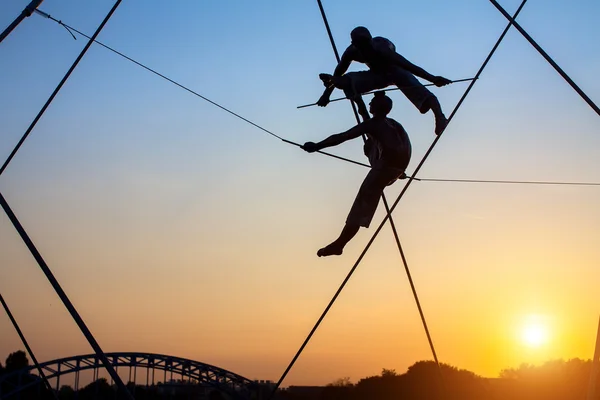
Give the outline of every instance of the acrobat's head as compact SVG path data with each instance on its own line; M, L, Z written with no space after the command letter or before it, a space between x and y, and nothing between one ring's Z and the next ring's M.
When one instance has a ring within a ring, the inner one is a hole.
M373 116L386 116L391 110L393 106L392 100L386 95L384 91L376 91L373 98L369 104L370 106L370 111Z
M362 26L354 28L351 32L351 40L352 44L359 48L359 49L369 45L371 42L372 37L371 34L367 28Z

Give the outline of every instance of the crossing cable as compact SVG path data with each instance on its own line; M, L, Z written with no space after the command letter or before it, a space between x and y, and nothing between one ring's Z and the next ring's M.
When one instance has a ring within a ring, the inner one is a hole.
M389 216L391 228L405 268L421 318L423 324L425 329L432 353L440 374L440 378L443 384L443 379L437 356L420 303L406 260L391 213L385 194L382 192L382 200L384 204L387 216ZM305 346L325 315L329 308L329 305L325 312L319 320L295 356L284 372L282 376L275 386L270 397L272 399L276 391L283 381L289 372ZM341 59L326 16L321 0L317 0L321 15L323 20L334 52L338 63ZM355 102L351 100L352 109L357 122L360 123L359 116L356 107ZM349 278L348 276L334 297L335 299ZM330 307L335 300L330 301ZM363 134L363 140L365 139Z
M109 46L95 39L95 43L160 77L177 86L225 111L286 143L299 147L302 145L288 140L276 134L221 105L211 100L178 82L145 65ZM582 183L560 182L549 183L543 182L526 182L512 181L508 182L502 181L481 181L457 179L453 180L447 179L439 179L415 178L415 180L420 181L455 182L490 183L512 183L535 184L575 185L582 185L595 186L600 184L594 183ZM90 36L40 10L33 10L40 15L53 21L62 26L70 32L72 31L83 37L90 39ZM370 168L370 165L322 151L319 151L319 153L344 161L365 167ZM453 83L476 80L478 78L469 78L451 81ZM331 102L347 99L347 97L332 99ZM308 107L314 104L309 104L297 107L298 108ZM385 91L396 90L398 88L392 88Z
M438 182L461 183L473 183L496 184L510 184L533 185L551 185L574 186L600 186L600 183L596 182L572 182L550 181L527 181L505 180L488 180L466 179L452 179L430 178L413 178L418 181L429 182Z
M516 21L506 11L496 0L489 0L503 15L529 42L544 58L582 98L600 117L600 109L566 73L558 65Z
M146 70L188 92L217 107L272 136L286 143L298 147L302 145L284 138L231 110L178 82L134 59L115 49L93 38L93 42ZM65 23L40 10L34 10L40 15L55 22L70 31L72 31L86 38L91 39L88 35ZM319 150L318 153L334 158L358 165L370 168L369 165L343 157Z
M395 87L391 88L379 89L371 91L364 93L364 95L373 94L379 91L387 92L411 88L415 86L403 86L401 87ZM347 97L340 97L333 99L329 100L329 103L331 103L343 100L352 100ZM472 80L475 78L463 78L465 79L452 80L451 83L467 82ZM297 106L297 109L305 108L317 105L319 103L313 103ZM436 86L432 82L427 84L423 84L424 87L431 86Z
M64 291L56 278L19 221L2 194L0 192L0 205L4 210L8 217L41 269L71 315L73 319L80 329L88 341L102 363L123 394L127 395L130 400L134 400L113 367L91 332Z
M434 360L436 364L442 386L445 386L444 380L437 354L428 326L412 277L399 237L385 194L382 192L382 199L386 212L389 216L390 225L400 254L407 277L409 281L412 292L427 338ZM338 50L331 32L327 18L321 0L317 0L323 20L325 24L329 37L332 46L338 63L341 61ZM361 123L354 102L351 102L357 123Z
M30 16L37 7L41 4L43 0L32 0L25 8L21 13L0 35L0 43L22 22L26 18Z
M41 378L49 391L51 392L55 400L58 400L58 397L49 382L26 339L19 326L10 309L4 299L0 293L0 301L16 331L28 353L31 359L39 373Z
M0 168L0 176L5 171L7 167L35 126L55 97L69 78L71 74L77 66L93 42L110 18L122 0L118 0L110 11L106 18L102 22L94 34L90 39L65 75L34 119L28 128L1 167ZM34 10L39 13L39 10Z
M110 375L116 383L120 390L132 400L133 398L90 331L45 262L18 219L1 193L0 194L0 204L24 242L67 309ZM95 39L110 19L120 4L122 0L117 0L68 71L35 118L0 170L1 175L20 147L37 123L85 54Z
M275 391L281 384L310 340L331 308L358 266L390 216L390 213L388 213L373 234L371 238L347 275L323 312L296 354L277 383L271 395L272 400ZM509 23L492 49L475 76L475 78L479 77L504 38L510 28L511 24ZM448 122L450 122L462 104L477 80L478 79L474 79L470 84L457 104L448 119ZM418 165L413 175L417 174L441 137L443 133L436 137L431 145ZM414 177L410 177L390 209L391 213L395 208L414 179ZM517 17L527 0L523 0L517 11L514 15L513 19Z

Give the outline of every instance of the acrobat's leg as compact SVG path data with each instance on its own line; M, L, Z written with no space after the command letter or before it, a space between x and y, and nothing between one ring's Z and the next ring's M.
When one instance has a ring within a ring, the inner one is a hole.
M357 233L361 226L368 228L376 211L381 196L385 187L391 182L397 179L402 171L388 168L383 169L379 168L372 168L367 175L360 188L347 218L346 223L340 235L335 241L316 252L319 257L333 255L341 255L345 246Z
M371 118L369 113L363 100L360 94L355 96L352 100L356 103L358 109L358 113L360 114L363 119L363 121L367 121Z
M392 72L393 82L404 94L419 110L423 114L427 113L430 109L433 113L435 118L435 133L438 135L442 133L447 124L447 120L443 112L440 104L436 96L432 93L421 83L417 79L413 74L397 66Z
M341 255L346 244L356 235L360 228L360 225L350 224L347 223L344 227L339 237L335 241L317 251L317 256L322 257L333 255Z
M347 97L357 105L358 111L364 122L371 118L366 106L362 98L361 93L362 95L361 88L357 88L357 83L360 84L357 80L361 76L355 73L346 75L347 79L344 83L345 85L344 91Z
M440 135L446 127L448 123L448 121L443 112L440 104L436 96L433 95L428 97L428 98L424 104L424 106L432 111L434 115L435 119L435 131L436 135Z
M334 76L327 74L320 74L319 77L327 87L331 86L343 90L347 98L355 102L358 108L358 111L364 121L370 119L370 115L366 106L361 97L362 94L375 89L383 88L392 83L384 76L370 71L349 72L342 76Z

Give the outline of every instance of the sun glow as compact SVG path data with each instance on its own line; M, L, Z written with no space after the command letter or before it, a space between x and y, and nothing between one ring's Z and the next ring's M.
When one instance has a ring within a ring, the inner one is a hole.
M530 347L540 347L546 344L549 340L549 330L547 325L541 320L536 318L526 321L522 329L521 335L521 339L524 344Z

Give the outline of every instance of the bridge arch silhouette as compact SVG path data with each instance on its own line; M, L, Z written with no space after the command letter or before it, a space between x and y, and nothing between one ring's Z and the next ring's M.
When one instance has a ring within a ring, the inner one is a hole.
M128 382L137 382L137 368L145 369L146 374L145 381L146 385L155 385L156 370L163 372L163 383L173 379L174 375L195 383L217 390L237 399L246 399L259 398L260 387L259 383L224 369L194 360L173 356L151 353L129 352L104 353L116 370L127 368ZM96 354L87 354L53 360L41 363L39 365L49 381L53 381L53 386L56 391L61 387L61 376L69 374L75 374L74 390L79 390L80 372L88 370L93 370L93 382L99 378L99 372L104 369L102 362ZM38 374L36 366L32 366L0 376L0 398L4 400L13 396L24 390L37 386L41 389L45 384Z

